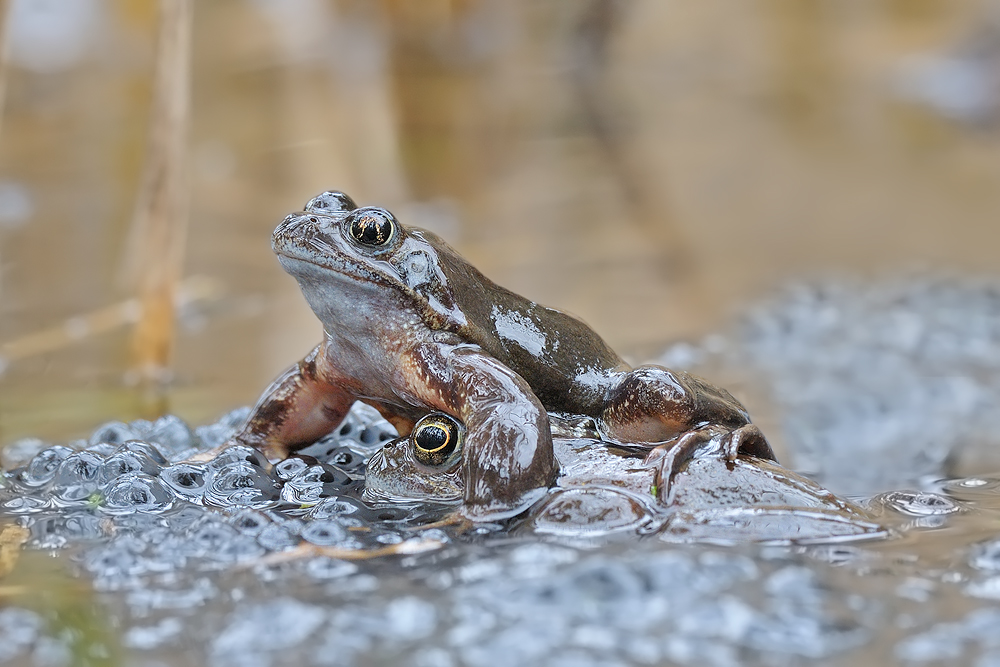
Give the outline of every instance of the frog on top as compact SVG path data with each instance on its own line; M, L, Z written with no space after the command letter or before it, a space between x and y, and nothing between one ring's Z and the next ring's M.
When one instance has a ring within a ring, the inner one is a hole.
M690 374L652 365L630 368L591 328L571 315L534 303L491 282L431 231L401 225L389 211L376 207L359 207L342 192L328 191L310 200L303 211L287 216L273 232L272 247L284 269L297 280L307 301L324 326L325 340L270 385L233 441L254 447L276 460L336 429L356 399L377 408L405 436L426 415L436 410L461 420L466 431L461 457L464 515L474 520L492 520L519 513L557 480L558 467L552 448L549 413L589 418L604 441L649 447L651 462L677 451L689 451L709 438L721 438L723 452L730 461L742 452L773 460L774 453L743 407L730 393Z

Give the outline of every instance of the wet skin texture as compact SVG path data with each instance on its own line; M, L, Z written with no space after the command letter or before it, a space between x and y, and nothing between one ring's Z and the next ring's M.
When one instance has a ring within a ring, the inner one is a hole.
M727 392L691 375L652 365L631 369L584 323L562 312L533 303L492 283L432 232L402 226L386 209L358 206L343 193L326 192L310 201L303 212L290 215L273 232L272 247L284 269L297 279L307 301L325 327L325 341L268 387L236 441L257 447L271 458L281 458L335 429L357 398L375 407L405 436L419 417L436 410L458 418L467 429L461 462L465 513L472 518L495 518L516 513L536 494L554 483L559 470L553 454L548 412L590 417L604 440L648 444L657 460L676 448L686 451L723 430L727 433L723 447L729 461L742 452L773 459L773 453L760 431L750 424L745 408Z
M556 485L523 516L519 529L581 537L620 531L658 532L666 539L724 541L788 541L885 536L885 529L861 508L833 495L813 482L764 459L743 455L729 463L718 450L725 433L718 429L715 436L695 447L666 458L657 466L643 465L640 451L586 438L556 438L552 444L562 471ZM367 465L365 496L372 502L410 502L461 503L463 496L463 481L459 470L465 433L462 425L445 414L433 413L419 421L409 436L391 441L371 457ZM454 437L441 437L444 430L451 431Z

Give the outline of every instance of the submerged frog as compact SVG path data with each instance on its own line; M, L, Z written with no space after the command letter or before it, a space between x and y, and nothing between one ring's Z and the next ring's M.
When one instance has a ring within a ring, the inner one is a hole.
M659 458L674 450L687 451L724 430L721 445L730 462L742 451L773 460L772 450L741 404L726 391L691 375L652 365L629 368L588 325L560 311L541 306L492 283L432 232L403 226L385 208L359 207L345 194L331 191L312 199L301 213L289 214L273 233L272 247L284 269L296 278L308 303L325 327L325 341L268 387L235 441L258 448L271 458L281 458L335 429L356 399L374 406L404 435L427 413L437 410L462 420L468 433L459 466L463 486L464 512L471 518L495 518L519 512L555 482L558 470L550 433L549 412L590 419L602 440L645 444Z
M510 530L575 537L588 537L621 532L657 533L664 540L727 542L754 541L796 542L885 536L887 532L870 513L769 460L741 454L732 462L719 453L724 432L718 429L716 436L685 450L653 467L643 462L643 449L582 437L556 437L552 443L562 471L555 485ZM373 503L421 502L453 506L461 503L465 492L459 466L468 436L463 424L446 414L431 413L418 422L409 436L391 441L368 460L364 497Z

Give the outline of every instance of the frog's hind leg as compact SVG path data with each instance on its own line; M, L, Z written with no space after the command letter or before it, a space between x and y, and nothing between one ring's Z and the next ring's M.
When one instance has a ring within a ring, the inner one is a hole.
M624 374L609 394L609 399L599 421L602 436L614 441L633 444L648 443L655 446L650 456L660 456L657 451L677 450L671 457L686 457L685 447L694 447L709 439L719 438L718 443L726 460L731 463L741 454L776 461L774 453L762 432L749 422L749 417L743 406L728 392L695 376L648 364Z
M354 401L354 395L339 386L341 379L325 377L322 371L322 346L318 346L303 359L288 369L266 389L241 429L226 444L243 444L252 446L271 460L282 460L292 452L315 441L333 430L345 417Z
M733 430L748 424L749 418L743 406L726 391L690 374L672 371L662 366L648 365L638 367L622 375L616 386L610 391L600 422L602 434L616 441L634 443L662 443L675 438L684 432L707 425L717 425Z

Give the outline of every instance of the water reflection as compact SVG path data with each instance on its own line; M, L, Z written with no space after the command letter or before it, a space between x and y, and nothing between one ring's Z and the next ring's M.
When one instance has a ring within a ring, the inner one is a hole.
M266 236L275 222L317 192L335 186L423 221L436 221L465 255L502 285L585 317L617 347L636 356L651 355L672 338L703 332L748 298L791 275L827 268L880 269L916 261L972 269L991 267L999 165L992 158L995 135L929 122L941 94L960 103L949 86L902 100L893 77L914 54L985 53L960 41L988 10L976 4L925 3L921 11L865 4L763 2L735 7L717 1L687 6L595 0L571 6L484 0L470 3L228 2L200 4L195 14L192 209L187 271L218 278L227 294L192 330L182 327L173 407L199 422L250 398L267 379L311 345L318 329L269 254ZM0 250L0 341L10 340L131 296L120 283L124 231L134 205L148 112L155 12L136 4L77 0L58 12L42 0L17 0L10 11L11 56L0 161L7 182ZM11 365L0 382L3 440L28 432L62 434L138 408L117 388L127 364L124 329ZM88 408L56 424L49 410L84 402Z
M37 74L48 74L71 70L92 53L106 26L105 6L101 0L72 0L68 2L56 0L11 0L6 21L9 55L12 64Z
M485 661L493 648L552 658L629 656L627 660L730 664L745 658L809 659L864 645L872 660L996 659L989 609L1000 589L995 573L995 439L996 301L991 283L963 283L963 273L995 273L1000 172L990 1L702 2L398 2L222 0L196 4L187 276L206 276L214 287L183 310L170 410L198 424L254 399L268 380L318 342L319 326L267 247L272 226L317 193L334 186L395 211L406 222L435 228L490 277L522 295L582 315L616 348L638 359L659 355L668 342L685 336L699 342L670 348L668 363L698 367L735 391L795 464L872 492L912 486L917 490L885 497L927 530L883 548L826 547L794 553L683 550L585 553L545 544L522 545L483 565L477 554L441 557L433 569L382 584L370 570L325 557L286 566L288 597L238 599L256 586L237 573L200 624L176 610L217 597L219 582L198 575L175 586L126 579L142 553L164 554L161 569L212 554L216 568L287 546L297 533L317 545L362 539L333 519L361 508L318 504L307 528L263 515L281 495L234 460L215 486L179 465L161 468L158 487L140 466L116 488L116 498L161 507L168 493L196 499L230 497L240 485L265 510L203 523L204 513L173 518L197 539L183 552L167 531L110 513L108 520L148 540L90 554L82 566L107 585L123 586L136 617L124 639L133 649L162 649L196 625L220 665L262 646L273 663L296 651L329 665L337 655L418 655L429 664ZM150 102L155 14L153 2L15 1L8 22L11 38L0 146L0 346L55 327L66 342L8 362L0 374L0 445L27 434L66 440L115 418L116 446L134 437L190 439L177 422L135 426L142 405L126 385L128 318L98 334L76 335L87 318L134 295L119 279L142 164ZM53 502L87 508L108 452L86 456L57 451L25 472L24 485L66 484ZM759 309L757 338L723 327L724 318L790 278L831 272L861 274L859 282ZM5 646L45 651L37 613L10 607L0 620ZM63 533L98 539L103 525L39 526L36 546L53 549ZM944 271L947 280L869 280L913 265ZM320 579L343 610L297 599L297 591L314 592ZM46 501L15 495L5 511L27 517ZM254 636L260 618L273 619L290 643ZM289 498L314 498L322 475L304 476ZM920 479L950 468L978 476L935 485ZM371 537L384 546L405 538L393 530ZM558 575L566 600L553 600L549 579ZM557 620L567 608L575 614L573 632ZM522 621L516 614L535 608L552 613ZM545 643L528 641L543 626ZM654 582L634 596L636 581Z

